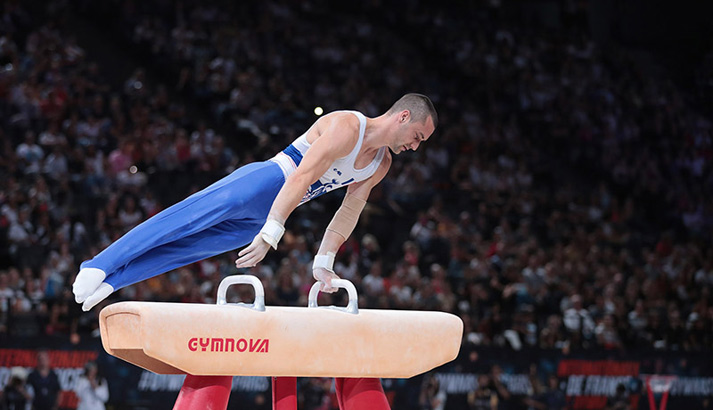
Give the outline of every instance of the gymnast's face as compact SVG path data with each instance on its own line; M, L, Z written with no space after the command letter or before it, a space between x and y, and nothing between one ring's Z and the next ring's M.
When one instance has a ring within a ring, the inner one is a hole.
M413 119L407 109L397 114L396 120L398 121L394 141L389 148L395 155L407 150L411 150L415 151L419 147L421 143L427 140L433 133L435 129L433 124L433 120L430 116L426 118L426 121L422 122Z

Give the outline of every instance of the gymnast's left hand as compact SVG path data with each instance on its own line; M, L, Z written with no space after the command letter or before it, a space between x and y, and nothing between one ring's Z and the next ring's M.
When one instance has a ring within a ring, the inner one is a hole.
M261 234L257 234L249 246L240 251L238 255L239 257L235 262L235 266L238 268L254 267L258 263L263 260L270 248L269 244L263 240Z

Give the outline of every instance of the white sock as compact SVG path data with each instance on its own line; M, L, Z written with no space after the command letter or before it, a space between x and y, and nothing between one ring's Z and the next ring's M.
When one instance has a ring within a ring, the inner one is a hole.
M77 303L83 303L88 297L94 293L106 277L106 273L102 270L97 268L82 268L78 274L73 284L72 289Z
M115 290L112 286L106 283L102 283L95 292L86 299L82 307L83 311L89 311L93 307L110 295Z

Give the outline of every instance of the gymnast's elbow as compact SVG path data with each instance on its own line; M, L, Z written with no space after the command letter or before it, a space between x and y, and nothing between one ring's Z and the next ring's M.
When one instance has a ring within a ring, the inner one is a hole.
M293 188L303 190L305 193L310 186L319 179L319 176L313 175L313 172L308 172L303 171L298 168L295 172L290 175L286 180L285 186Z

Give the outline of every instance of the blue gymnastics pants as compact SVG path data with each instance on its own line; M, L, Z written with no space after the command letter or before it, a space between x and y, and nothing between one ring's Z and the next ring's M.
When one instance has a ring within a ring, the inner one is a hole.
M107 274L105 281L116 290L185 265L241 247L251 242L265 223L268 214L274 200L285 181L282 171L276 163L266 161L246 165L199 192L164 210L132 229L93 258L82 263L80 268L100 268Z

